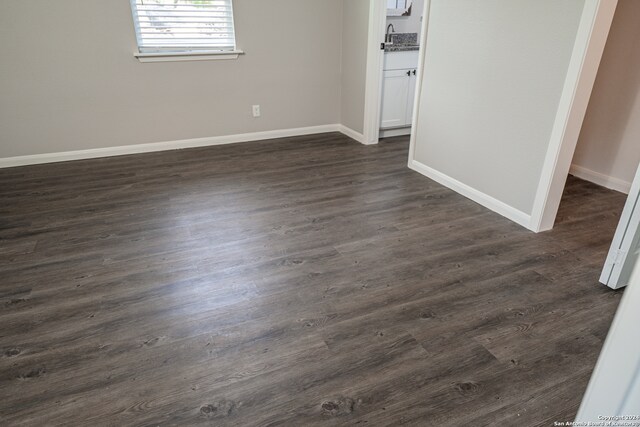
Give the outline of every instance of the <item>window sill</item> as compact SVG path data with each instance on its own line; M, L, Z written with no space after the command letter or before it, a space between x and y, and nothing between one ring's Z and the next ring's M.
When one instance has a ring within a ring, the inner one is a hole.
M239 55L245 54L242 50L235 50L233 51L196 51L164 52L137 52L133 55L141 62L164 62L187 61L225 60L237 59Z

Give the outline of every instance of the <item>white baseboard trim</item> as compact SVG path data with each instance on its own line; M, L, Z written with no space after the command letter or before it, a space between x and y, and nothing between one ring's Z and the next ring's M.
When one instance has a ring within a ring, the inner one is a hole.
M621 192L625 194L629 194L631 186L631 182L629 182L594 171L578 165L572 164L570 168L570 174L576 177L613 190Z
M534 231L531 227L531 216L488 195L473 188L419 162L415 160L410 160L409 167L413 170L464 196L489 209L505 217L530 230Z
M343 131L343 126L338 124L317 126L239 134L214 137L210 137L151 143L113 147L31 155L4 158L0 158L0 168L6 168L20 166L88 159L171 150L246 142L331 132L342 132L348 136L353 137Z
M339 125L339 131L345 135L349 137L362 144L368 145L365 138L363 134L352 129L344 125Z

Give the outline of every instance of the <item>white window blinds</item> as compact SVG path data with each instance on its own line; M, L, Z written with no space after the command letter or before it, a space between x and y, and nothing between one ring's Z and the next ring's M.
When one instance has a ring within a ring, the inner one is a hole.
M236 49L233 17L232 0L130 0L132 8L139 49L141 53L148 52L159 52L218 51L232 51Z

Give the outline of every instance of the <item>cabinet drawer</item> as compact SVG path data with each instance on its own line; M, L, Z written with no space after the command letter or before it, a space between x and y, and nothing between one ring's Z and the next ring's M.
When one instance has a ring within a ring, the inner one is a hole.
M388 52L384 54L384 70L411 69L416 69L418 65L418 61L419 51L407 51L405 52Z

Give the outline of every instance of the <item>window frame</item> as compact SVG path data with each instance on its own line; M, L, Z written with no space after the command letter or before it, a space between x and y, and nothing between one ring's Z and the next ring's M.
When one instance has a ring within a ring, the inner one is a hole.
M136 39L137 48L133 55L141 62L193 61L214 60L223 60L236 59L245 52L237 48L235 17L233 5L233 0L228 0L231 7L231 14L234 42L234 48L228 50L208 48L197 49L191 48L179 48L173 49L166 47L159 47L155 50L143 51L141 48L142 40L136 0L129 0Z

